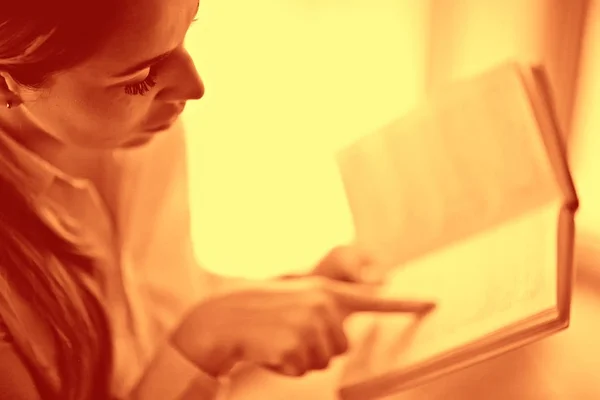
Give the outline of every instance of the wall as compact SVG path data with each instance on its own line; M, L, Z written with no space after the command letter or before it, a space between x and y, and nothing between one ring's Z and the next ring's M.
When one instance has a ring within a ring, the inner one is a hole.
M426 2L416 3L410 0L354 0L350 1L332 0L252 0L202 0L200 20L190 33L187 45L206 83L206 98L187 109L183 119L189 130L194 236L197 253L207 268L224 274L264 277L293 270L305 270L331 247L352 239L352 228L342 189L332 161L332 151L352 138L368 133L410 107L424 91L428 15Z
M591 0L587 24L587 31L581 67L577 101L574 115L571 145L571 158L576 180L582 201L578 219L580 242L581 246L580 251L581 257L592 269L600 272L600 114L598 110L600 99L600 0Z

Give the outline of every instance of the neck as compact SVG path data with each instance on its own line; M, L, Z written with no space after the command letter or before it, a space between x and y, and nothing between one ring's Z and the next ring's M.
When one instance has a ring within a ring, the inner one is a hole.
M21 146L70 176L76 178L89 179L93 179L96 172L96 167L101 156L106 154L106 151L90 150L67 145L48 133L34 125L25 117L20 109L2 109L0 112L0 129L4 135L6 135Z

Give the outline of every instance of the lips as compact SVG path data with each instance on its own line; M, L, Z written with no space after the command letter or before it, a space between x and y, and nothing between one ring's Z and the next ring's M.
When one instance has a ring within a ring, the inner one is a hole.
M163 130L167 128L174 123L181 114L185 108L185 104L177 106L169 106L161 111L161 112L156 114L155 119L156 122L149 124L152 128L148 129L151 131L158 131Z

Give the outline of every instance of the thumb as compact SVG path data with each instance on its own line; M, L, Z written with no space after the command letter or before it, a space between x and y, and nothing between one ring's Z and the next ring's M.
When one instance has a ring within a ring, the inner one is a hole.
M375 255L375 253L368 251L363 248L356 246L355 249L357 253L358 271L358 278L357 282L373 285L382 285L387 279L386 269L382 263L379 257Z
M381 272L377 265L372 264L368 264L361 267L359 274L359 282L368 285L380 286L384 284L387 279L386 274Z

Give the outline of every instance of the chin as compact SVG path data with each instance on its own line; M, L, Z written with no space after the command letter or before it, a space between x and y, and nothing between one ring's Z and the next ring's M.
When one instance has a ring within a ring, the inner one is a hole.
M149 143L154 139L159 136L169 131L174 124L163 125L160 129L147 130L143 130L139 132L133 137L128 140L119 146L120 148L127 149L141 147Z
M154 138L154 136L143 136L137 137L126 142L121 145L120 147L124 149L129 149L134 148L141 147L151 142Z

